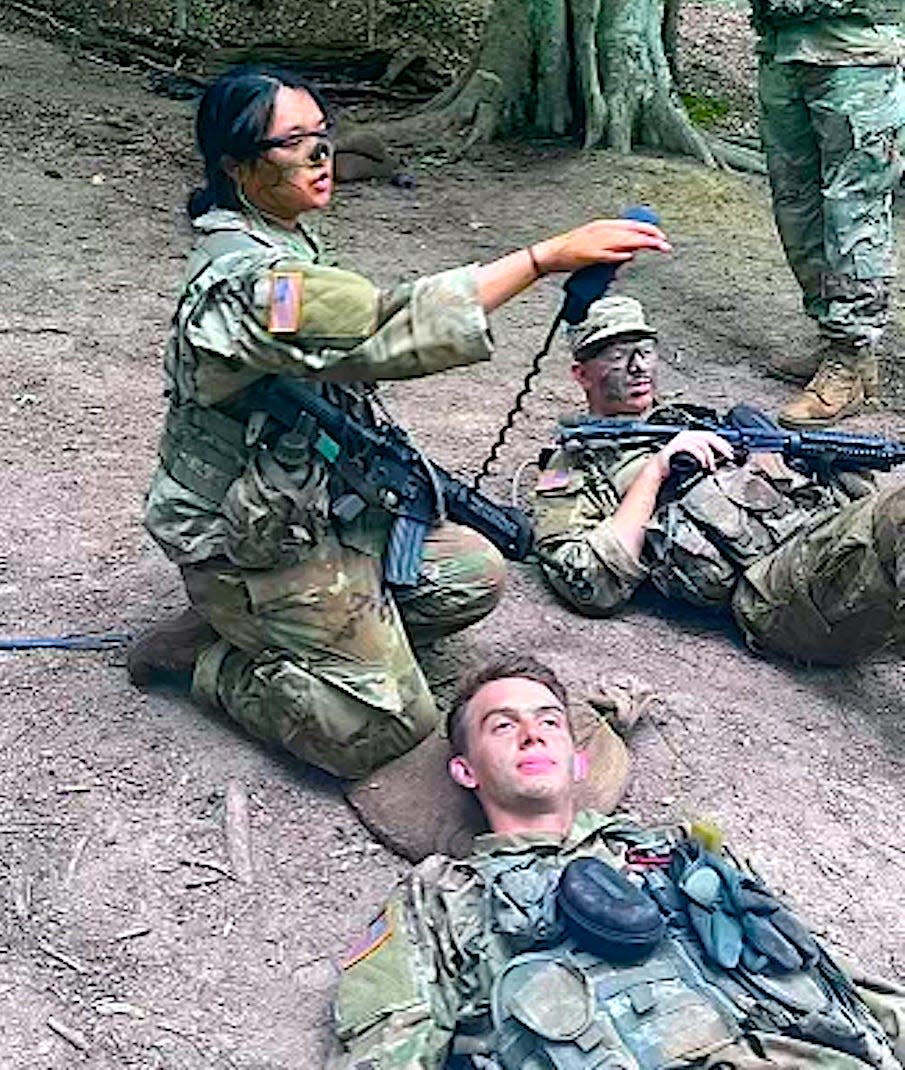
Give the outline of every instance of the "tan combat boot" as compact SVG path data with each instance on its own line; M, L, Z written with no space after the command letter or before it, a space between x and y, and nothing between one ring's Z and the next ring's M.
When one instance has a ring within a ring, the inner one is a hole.
M191 607L175 618L152 626L137 637L130 645L127 652L127 667L131 683L137 687L145 687L154 682L155 677L171 678L192 673L197 658L202 649L218 639L216 632Z
M875 398L879 393L879 373L876 353L869 349L860 357L856 349L852 354L825 357L817 372L804 389L800 396L784 407L778 415L778 422L784 427L805 429L826 427L838 420L861 411L867 398Z

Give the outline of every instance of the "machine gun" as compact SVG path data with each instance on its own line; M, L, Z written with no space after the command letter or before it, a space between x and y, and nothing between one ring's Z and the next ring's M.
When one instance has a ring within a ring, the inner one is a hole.
M369 505L380 508L395 516L384 561L385 579L395 585L412 586L417 583L424 539L430 527L446 517L480 532L510 560L523 561L533 548L533 530L529 518L517 507L500 505L460 481L424 456L412 443L404 430L389 421L372 426L363 425L303 382L283 377L268 377L256 388L252 404L291 431L307 419L315 423L314 449L324 457L340 481L343 491L332 504L332 513L338 519L349 523Z
M905 443L876 436L833 431L786 431L753 406L737 404L722 418L706 410L695 411L688 423L651 422L610 418L592 418L573 421L561 426L557 438L558 445L567 452L604 447L608 443L633 441L664 444L684 430L706 430L717 434L732 446L740 463L751 453L766 452L780 454L788 464L823 478L832 470L853 471L867 470L888 471L905 461ZM672 458L672 474L681 477L693 475L698 469L697 462L688 454L681 453Z

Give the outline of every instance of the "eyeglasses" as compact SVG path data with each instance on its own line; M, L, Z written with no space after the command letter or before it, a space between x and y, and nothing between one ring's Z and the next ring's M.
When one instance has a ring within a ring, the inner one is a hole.
M595 356L602 357L608 361L615 362L632 359L636 355L643 359L649 359L657 354L657 343L655 339L649 338L642 338L634 340L625 340L613 342L601 349Z
M305 158L307 162L317 165L331 158L334 151L333 140L334 124L326 123L320 129L312 131L295 131L289 134L264 139L256 144L256 148L263 153L275 148L294 149L309 144L310 148Z

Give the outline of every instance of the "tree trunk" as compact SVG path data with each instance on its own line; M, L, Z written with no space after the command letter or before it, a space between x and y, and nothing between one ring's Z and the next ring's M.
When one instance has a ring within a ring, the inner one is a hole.
M679 12L681 0L666 0L663 20L662 35L667 62L673 79L677 81L679 76L678 67Z
M495 0L489 15L481 47L463 78L434 102L432 110L471 127L468 143L497 136L560 136L572 133L585 147L604 146L628 153L634 145L645 145L692 156L712 166L716 162L704 137L691 125L676 91L664 43L665 33L673 50L678 0Z
M525 133L561 136L569 132L573 120L569 97L569 44L567 22L567 0L495 0L485 30L479 51L458 83L437 97L430 109L473 127L471 141Z

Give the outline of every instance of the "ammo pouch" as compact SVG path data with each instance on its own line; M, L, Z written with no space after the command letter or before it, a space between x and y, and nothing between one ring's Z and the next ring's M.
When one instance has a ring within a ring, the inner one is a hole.
M759 453L740 466L728 466L679 488L678 497L661 505L647 530L646 557L653 583L664 595L679 597L698 605L719 607L729 604L739 574L794 536L797 532L820 521L834 501L833 491L788 468L778 456Z
M232 483L222 503L222 511L226 524L226 551L231 560L241 568L256 569L286 567L298 563L323 536L329 525L328 478L323 466L309 450L303 462L296 464L287 464L278 448L274 451L263 449L257 452L240 477Z
M245 424L211 408L187 403L182 405L171 405L167 413L158 451L161 464L173 479L214 507L219 506L233 481L240 476L250 460L252 452L245 443Z
M325 464L310 446L312 435L303 427L283 433L267 446L257 442L250 445L249 423L229 416L219 410L190 403L169 408L159 450L161 463L170 476L222 514L224 521L225 551L230 560L240 568L265 569L295 565L323 535L329 524L329 480Z
M496 1035L494 1053L503 1070L588 1070L604 1066L609 1070L655 1070L704 1057L733 1042L741 1032L733 1006L710 984L677 944L665 939L642 965L617 966L567 945L547 951L524 954L510 961L497 978L491 996L491 1013Z

